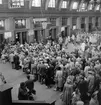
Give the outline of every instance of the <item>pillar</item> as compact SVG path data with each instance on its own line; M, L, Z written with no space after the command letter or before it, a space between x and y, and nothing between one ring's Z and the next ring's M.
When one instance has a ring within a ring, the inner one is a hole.
M92 26L94 29L96 22L96 18L94 17L92 17L92 25L94 26Z
M34 32L32 32L33 30L33 17L29 17L31 18L26 18L26 29L28 29L28 30L27 34L28 32L27 36L27 40L29 43L33 42L34 37ZM29 35L30 33L31 35ZM33 34L32 34L32 33L33 33Z
M5 22L5 31L7 32L11 32L12 36L13 37L9 38L9 41L14 41L15 39L14 33L15 27L15 22L13 18L11 17L6 19L5 20L4 24Z
M101 17L98 17L98 27L101 28Z
M62 18L60 17L56 19L56 26L58 26L57 30L58 28L58 31L57 35L59 35L61 32L62 22Z
M72 30L72 17L68 17L67 24L68 25L69 25Z
M77 17L76 25L77 29L81 29L81 17Z
M45 29L45 38L46 40L49 36L49 29Z
M87 33L89 30L89 17L85 17L85 29Z
M68 17L67 22L67 24L69 28L69 37L71 35L72 27L72 17Z

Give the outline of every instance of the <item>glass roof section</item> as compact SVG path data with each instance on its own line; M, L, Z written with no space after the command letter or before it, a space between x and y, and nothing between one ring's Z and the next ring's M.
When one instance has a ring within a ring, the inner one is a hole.
M62 4L61 8L67 8L67 1L63 1Z
M78 7L78 2L73 2L72 7L72 9L77 9Z

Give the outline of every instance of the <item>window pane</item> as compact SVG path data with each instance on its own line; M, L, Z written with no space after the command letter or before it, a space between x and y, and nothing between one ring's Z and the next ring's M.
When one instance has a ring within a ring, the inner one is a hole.
M78 5L78 2L74 2L72 8L73 9L77 9Z
M67 8L67 1L63 1L62 3L62 7L60 8Z
M0 29L4 29L4 20L0 20Z
M100 5L97 5L95 9L96 10L100 10Z
M0 0L0 4L2 4L2 0Z
M24 0L10 0L10 7L13 8L21 8L19 7L24 6Z
M88 10L92 10L93 8L93 4L90 4Z
M83 3L81 8L84 9L85 9L86 5L87 4Z
M50 0L48 6L48 7L55 8L56 2L56 0Z
M32 6L37 7L41 7L41 0L33 0L32 2Z
M21 6L24 6L24 0L21 0Z

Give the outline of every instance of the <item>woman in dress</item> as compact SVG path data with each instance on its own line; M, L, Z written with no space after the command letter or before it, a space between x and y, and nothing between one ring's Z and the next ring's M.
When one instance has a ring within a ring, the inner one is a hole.
M62 79L63 75L63 72L61 68L62 67L58 67L56 73L56 78L55 76L56 80L56 89L59 90L59 88L62 92L63 82L63 77Z
M70 79L67 79L66 83L65 83L63 91L62 100L64 104L65 105L71 105L72 94L73 92L73 87L72 83Z

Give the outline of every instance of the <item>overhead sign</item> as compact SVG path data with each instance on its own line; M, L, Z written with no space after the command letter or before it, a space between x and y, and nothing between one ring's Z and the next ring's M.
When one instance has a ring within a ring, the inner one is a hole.
M12 33L10 32L5 32L4 35L5 40L6 39L12 37Z
M34 18L33 21L36 22L43 22L47 21L47 18Z

